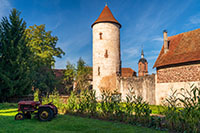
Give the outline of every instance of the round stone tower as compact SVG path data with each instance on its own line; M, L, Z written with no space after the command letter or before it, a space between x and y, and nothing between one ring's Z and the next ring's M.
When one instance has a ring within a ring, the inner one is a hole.
M96 95L99 99L100 98L102 91L113 91L117 89L118 89L118 85L117 78L121 73L121 67L120 46L120 32L121 24L115 19L107 5L106 5L101 13L99 17L91 26L93 30L93 89L96 90Z

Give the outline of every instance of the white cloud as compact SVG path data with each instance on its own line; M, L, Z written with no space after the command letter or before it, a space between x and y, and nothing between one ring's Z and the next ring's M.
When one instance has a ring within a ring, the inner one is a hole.
M148 55L147 60L155 60L158 56L159 55L155 56L149 56Z
M130 57L137 56L139 55L139 49L135 47L133 47L131 48L125 49L124 52L126 54Z
M11 5L9 1L7 0L0 0L0 18L1 18L5 16L9 14L7 13L9 13L11 9Z
M163 41L163 38L161 37L157 37L152 39L154 41Z
M195 15L189 18L191 19L189 20L190 22L190 24L196 24L194 25L200 24L200 14L196 14L198 15Z

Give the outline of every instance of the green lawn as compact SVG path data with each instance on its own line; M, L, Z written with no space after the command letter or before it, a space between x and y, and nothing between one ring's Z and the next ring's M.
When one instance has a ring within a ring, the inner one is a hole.
M142 132L162 132L156 130L147 128L134 126L117 122L111 122L93 119L77 117L78 116L62 115L58 115L57 118L56 118L49 122L41 122L36 119L18 121L14 120L14 117L17 112L16 104L0 104L0 132L4 133L11 132L17 133L26 132L30 133L35 132L33 133L38 133L42 132L43 133L50 132L54 133L65 132L112 132L123 132L127 133L138 132L144 133Z

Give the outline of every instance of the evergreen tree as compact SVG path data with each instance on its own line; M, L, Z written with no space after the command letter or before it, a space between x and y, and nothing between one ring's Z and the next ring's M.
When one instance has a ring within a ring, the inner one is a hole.
M19 96L28 94L31 92L32 84L32 70L33 66L32 61L32 54L29 47L27 45L26 35L25 34L26 24L20 16L20 12L15 9L13 9L10 14L8 19L7 17L3 17L1 22L0 25L0 101L4 101L11 97L15 96Z

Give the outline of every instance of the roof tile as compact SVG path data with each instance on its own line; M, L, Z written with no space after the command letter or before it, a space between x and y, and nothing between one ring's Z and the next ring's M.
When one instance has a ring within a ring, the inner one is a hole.
M118 24L121 28L121 25L114 17L112 13L108 7L107 5L106 5L98 18L92 25L92 28L94 24L102 22L112 22Z
M175 64L183 63L193 61L199 61L200 59L200 29L197 29L195 30L179 34L174 36L168 37L169 43L169 50L165 55L164 52L164 46L163 46L157 59L154 65L154 67L158 67Z

